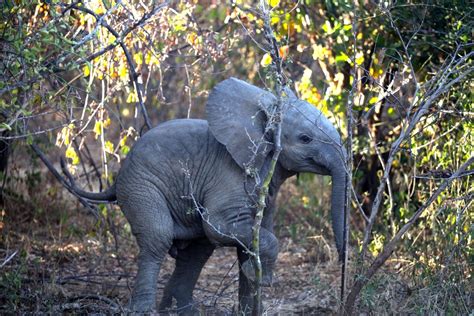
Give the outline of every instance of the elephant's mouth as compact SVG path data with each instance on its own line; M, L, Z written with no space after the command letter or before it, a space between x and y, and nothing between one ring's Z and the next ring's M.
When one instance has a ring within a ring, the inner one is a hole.
M311 168L310 172L317 174L324 175L330 175L331 173L328 167L327 167L323 164L321 162L317 162L316 160L312 158L308 158L307 161Z

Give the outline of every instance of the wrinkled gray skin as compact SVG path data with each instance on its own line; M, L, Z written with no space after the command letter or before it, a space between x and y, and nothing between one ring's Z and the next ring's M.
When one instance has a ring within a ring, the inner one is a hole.
M184 314L193 314L192 293L201 270L216 246L236 246L240 266L239 303L241 312L250 313L252 304L250 285L254 275L248 256L236 239L250 248L255 211L248 193L254 186L251 178L246 176L244 171L253 155L252 142L261 139L266 122L265 108L269 108L277 100L272 94L242 81L232 78L219 83L211 93L207 106L207 120L182 119L165 122L146 133L134 146L120 170L115 187L117 200L129 222L139 245L138 272L131 300L131 309L138 311L147 311L155 309L157 281L161 263L168 252L176 258L176 266L174 272L165 288L159 310L171 308L173 297L177 302L177 309ZM340 137L333 125L313 106L296 98L288 91L290 105L285 108L281 139L282 150L271 185L260 235L260 254L263 264L264 284L271 283L272 270L278 254L278 242L273 233L272 217L275 211L275 201L280 185L289 177L299 172L308 172L333 176L333 181L331 213L337 248L341 256L343 232L345 181L344 156ZM267 170L271 157L271 145L259 149L254 163L258 170ZM198 211L194 202L200 206Z

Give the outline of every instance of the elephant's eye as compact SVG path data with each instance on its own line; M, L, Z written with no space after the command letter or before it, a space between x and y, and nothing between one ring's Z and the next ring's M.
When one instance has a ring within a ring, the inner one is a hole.
M298 135L300 136L298 137L301 142L305 144L310 143L312 140L313 139L309 136L305 134L300 134L302 135Z

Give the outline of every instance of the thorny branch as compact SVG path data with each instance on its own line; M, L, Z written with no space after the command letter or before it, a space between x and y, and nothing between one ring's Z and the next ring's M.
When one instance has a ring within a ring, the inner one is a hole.
M348 260L349 230L350 211L352 198L352 193L353 189L352 182L353 156L352 152L353 130L353 114L354 94L356 90L358 82L356 62L354 64L352 71L353 80L352 87L349 93L346 110L347 122L347 139L346 152L347 150L346 170L345 197L343 229L343 245L342 252L343 254L341 270L341 281L340 292L341 306L343 306L345 292L347 284L347 280L348 276L346 272L347 268ZM354 61L356 54L357 34L356 13L352 24L353 34L353 55ZM357 196L353 197L357 200Z
M266 128L273 131L273 154L271 158L270 167L266 174L260 177L264 179L259 188L256 209L255 221L252 229L253 233L252 249L255 255L251 256L255 268L254 297L252 315L262 315L261 305L261 285L263 273L260 257L260 231L270 185L281 150L281 135L282 129L281 125L283 113L283 107L284 97L282 92L286 85L286 81L282 72L282 59L279 53L279 47L271 25L270 11L268 5L265 1L260 1L260 6L261 16L263 20L264 36L266 41L269 46L269 50L272 61L272 76L275 81L275 85L274 90L276 94L277 101L273 108L268 112L273 112L273 116L269 118L267 124L271 124Z

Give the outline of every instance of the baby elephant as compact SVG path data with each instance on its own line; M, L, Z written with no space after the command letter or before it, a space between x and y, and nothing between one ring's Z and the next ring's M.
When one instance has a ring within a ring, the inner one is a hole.
M268 119L267 114L277 101L276 97L269 92L234 78L230 78L218 84L210 94L206 111L208 120L188 119L171 120L155 127L138 140L123 163L114 186L101 193L89 193L76 188L76 192L85 198L94 201L117 201L129 222L140 249L138 260L138 271L131 300L131 308L135 311L153 311L156 307L157 281L161 263L168 252L176 258L176 266L174 272L165 288L160 310L170 308L174 297L181 314L193 314L192 293L202 268L217 246L232 246L237 248L240 269L239 306L241 312L250 313L252 304L251 282L254 277L254 270L244 249L252 249L252 227L255 216L255 202L251 192L255 187L255 174L251 176L253 170L264 173L269 169L272 153L271 135L265 127ZM275 210L276 196L281 185L287 178L300 172L308 172L332 176L332 197L331 216L338 252L342 256L344 210L345 200L345 154L340 137L334 126L314 106L298 99L289 90L285 95L281 140L282 149L271 184L260 235L260 254L263 266L264 283L271 284L272 272L278 254L278 242L273 233L272 217Z

